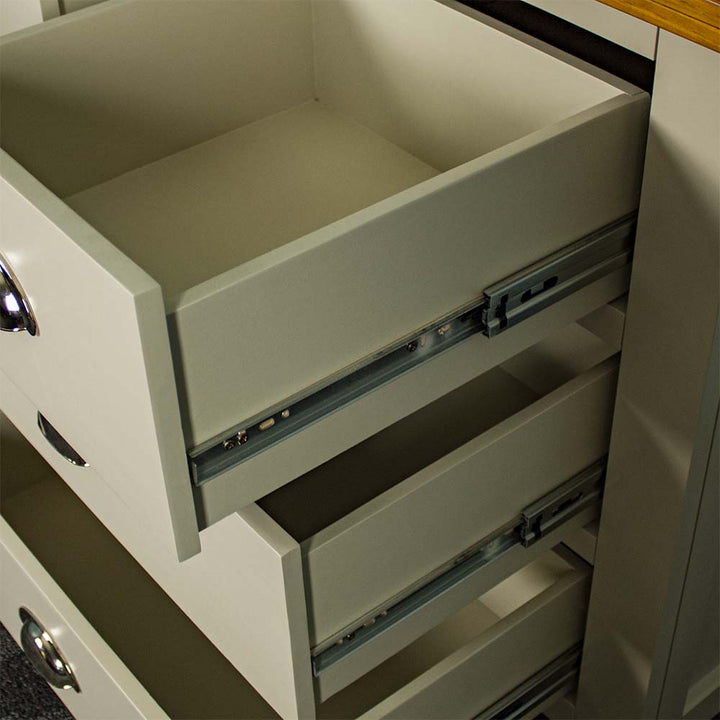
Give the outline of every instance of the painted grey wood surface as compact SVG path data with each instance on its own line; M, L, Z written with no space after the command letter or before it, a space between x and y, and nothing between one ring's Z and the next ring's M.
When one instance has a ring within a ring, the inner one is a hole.
M38 331L34 337L25 332L0 334L0 367L31 399L35 407L114 490L124 511L143 517L149 541L175 545L179 556L187 557L200 549L189 484L160 287L4 152L0 160L0 195L1 213L0 250L17 275L36 316Z
M675 622L666 615L679 588L675 579L676 549L692 530L684 521L687 505L692 499L689 482L708 364L717 321L720 259L720 136L717 131L720 117L720 65L717 54L661 30L644 183L626 325L606 489L598 541L593 589L578 700L578 718L657 717L668 650ZM681 307L675 301L676 295L684 298Z
M529 44L456 10L424 0L414 3L408 21L414 30L401 36L414 62L395 63L398 45L377 28L406 9L402 3L319 3L313 19L309 3L151 3L117 0L18 33L2 45L3 147L51 190L97 221L118 252L27 174L32 201L63 221L68 243L55 248L56 262L76 266L71 254L101 247L103 268L135 278L155 295L141 330L141 377L111 369L135 339L107 304L95 324L108 333L86 352L73 348L74 380L59 366L52 371L66 380L40 401L32 363L12 361L9 374L77 445L91 445L92 461L115 484L126 505L152 515L160 537L176 535L182 557L198 549L178 438L175 395L159 311L159 288L126 256L121 234L105 227L106 209L96 207L98 187L110 180L127 184L139 166L146 180L153 160L176 164L184 150L208 163L218 136L286 111L323 93L352 123L367 123L359 132L416 168L398 186L424 182L238 266L211 229L176 241L196 255L219 254L225 264L211 270L220 274L172 297L173 285L163 286L186 445L195 445L480 294L485 285L635 208L647 97L626 85ZM302 436L303 452L290 445L228 474L213 495L223 495L222 507L242 507L367 436L358 406L318 443L319 426ZM198 205L222 223L243 226L236 205L191 182ZM449 108L465 121L448 135L448 121L430 88L443 89L445 77L467 88ZM383 84L401 81L424 90L410 108L386 95ZM416 397L374 415L374 427L384 427L423 402ZM70 293L74 307L90 307L105 285L90 289L83 276ZM157 261L184 269L194 264L150 241ZM58 286L48 275L29 279L35 301ZM145 225L144 232L156 235L142 212L126 214L120 203L114 213ZM8 238L22 229L15 212L6 213ZM138 388L148 386L152 419L137 398ZM428 180L423 158L448 171ZM133 382L118 388L118 401L107 399L117 376ZM489 97L495 110L478 115L474 110ZM420 134L403 140L399 129L411 126ZM21 178L23 171L8 158L7 171ZM115 71L121 65L135 80L129 84ZM82 422L70 395L92 419ZM498 84L496 67L514 71ZM438 397L448 386L436 380L432 392ZM429 64L442 73L428 84ZM345 93L350 83L362 88L355 97ZM143 202L154 196L137 183ZM202 45L201 59L185 50ZM362 52L347 54L359 37ZM539 73L537 85L528 83L528 74ZM528 87L539 96L528 104ZM335 71L346 67L346 83Z
M544 52L460 12L429 0L412 3L412 13L404 3L318 2L311 21L309 3L147 3L130 1L104 4L21 33L3 47L3 140L6 150L62 198L86 191L77 208L91 220L100 212L100 229L133 258L143 260L123 244L125 206L118 200L119 228L93 205L91 187L194 146L194 155L210 150L209 139L316 98L429 165L445 173L320 229L294 228L297 239L249 261L211 228L174 239L196 253L220 258L216 276L182 292L170 281L165 290L188 446L203 442L477 296L486 285L632 210L636 207L646 101L643 94ZM242 232L242 204L222 202L190 173L197 203ZM284 217L282 198L310 191L302 182L295 194L278 183L262 196L279 201L268 213ZM159 256L145 267L164 285L156 261L190 265L150 242ZM326 168L332 178L352 174L355 163L349 154L342 171ZM397 16L404 16L406 32L391 37L379 28L397 28ZM115 71L119 64L136 80L125 84ZM147 203L154 195L139 186L136 193ZM185 49L202 45L202 61ZM387 92L387 87L404 87L411 95ZM384 176L384 160L377 160L376 175ZM93 55L95 42L103 43L103 54Z

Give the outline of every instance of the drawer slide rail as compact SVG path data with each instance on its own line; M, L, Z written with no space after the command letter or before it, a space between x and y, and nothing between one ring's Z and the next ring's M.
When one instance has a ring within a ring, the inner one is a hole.
M543 535L556 529L576 515L601 499L607 461L604 457L532 504L517 519L477 545L467 550L408 590L404 596L396 597L384 608L377 609L367 617L360 619L355 627L346 629L313 648L313 671L316 676L366 645L379 635L387 631L518 546L529 547ZM532 533L528 542L528 532Z
M581 658L582 644L577 644L519 686L511 693L476 716L473 720L517 720L528 717L531 712L541 710L546 702L561 692L569 692L576 686L578 677Z
M435 357L477 333L492 338L602 277L631 262L637 214L632 214L606 226L485 290L481 298L400 339L359 362L329 377L317 384L189 451L189 464L193 484L199 486L405 373Z

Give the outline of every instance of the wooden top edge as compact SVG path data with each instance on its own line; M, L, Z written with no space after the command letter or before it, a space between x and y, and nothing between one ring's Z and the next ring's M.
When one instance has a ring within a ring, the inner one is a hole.
M720 2L716 0L598 0L603 3L715 51L720 53Z

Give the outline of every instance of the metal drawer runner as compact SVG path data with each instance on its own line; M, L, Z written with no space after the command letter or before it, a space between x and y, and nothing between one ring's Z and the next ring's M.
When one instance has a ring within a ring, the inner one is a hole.
M512 692L475 717L473 720L519 720L526 717L533 711L540 711L544 703L560 692L569 692L577 683L581 658L582 646L578 644L555 660L519 686Z
M599 501L602 495L607 459L603 458L528 507L517 520L437 570L432 578L426 578L421 586L390 606L380 611L376 617L340 637L333 638L317 647L313 659L313 671L316 676L336 664L426 605L436 600L449 590L484 568L518 545L528 547L582 511Z

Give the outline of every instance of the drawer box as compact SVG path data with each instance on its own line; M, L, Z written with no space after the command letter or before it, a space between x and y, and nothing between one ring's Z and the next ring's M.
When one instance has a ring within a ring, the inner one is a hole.
M436 570L520 516L524 508L603 457L609 445L618 363L613 350L587 330L573 325L532 348L257 502L260 508L300 544L305 577L311 646L319 649L373 617L413 586L424 583Z
M7 461L2 493L2 543L4 582L1 619L14 631L18 630L17 608L28 605L46 623L75 671L82 692L63 691L59 694L78 718L268 718L276 717L273 711L123 549L9 424L2 422L2 451ZM546 553L423 636L372 672L316 709L320 718L385 717L469 718L494 702L582 638L590 575L589 567L567 552ZM248 621L242 615L222 617L226 625Z
M284 497L268 497L239 511L210 501L200 504L203 553L179 564L168 549L149 544L143 520L123 510L113 488L93 469L70 466L41 436L36 422L37 408L6 378L0 388L6 413L55 468L65 473L69 486L90 506L188 616L283 716L307 715L319 700L333 696L592 519L598 510L591 507L527 549L518 544L481 570L338 661L320 670L313 681L313 664L334 646L335 636L428 584L428 574L436 573L502 527L514 524L523 508L606 453L616 370L615 349L577 325L570 326L437 404L434 412L410 418L289 486ZM445 420L436 448L420 450L424 424L438 414ZM469 402L472 409L456 418L453 412ZM227 623L226 617L252 618L252 622ZM372 487L362 489L357 481L366 477ZM483 389L482 404L473 392Z
M2 251L27 295L40 332L0 337L2 369L51 419L65 437L164 542L175 537L182 558L200 549L187 479L185 451L219 438L421 327L479 298L490 284L637 209L648 100L639 90L461 8L429 1L161 2L117 0L16 33L2 40ZM272 451L232 473L239 505L256 500L452 389L438 368L426 389L380 409L360 400L336 415L325 441L305 433L302 451ZM577 318L619 294L606 288L587 306L577 305ZM472 377L452 375L455 388ZM526 342L517 331L515 353Z

